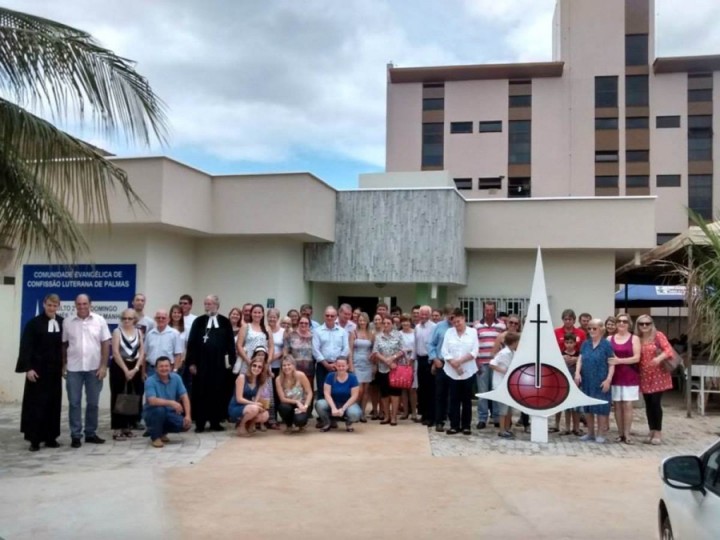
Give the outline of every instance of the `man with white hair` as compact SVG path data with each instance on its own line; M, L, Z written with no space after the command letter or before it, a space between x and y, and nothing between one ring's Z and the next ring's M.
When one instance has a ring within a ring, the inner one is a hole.
M225 431L220 423L228 417L227 409L230 397L227 391L227 379L228 367L234 365L236 358L236 351L233 330L229 319L218 313L220 304L217 295L208 295L204 301L205 315L197 317L191 328L187 344L186 365L193 378L191 402L197 433L203 433L206 422L210 422L210 429L214 431Z
M432 363L429 356L428 347L431 338L436 325L430 320L432 312L432 307L425 305L419 308L418 313L418 322L415 327L416 341L417 368L418 386L418 406L422 419L423 425L430 426L434 426L435 414L435 378L432 372Z

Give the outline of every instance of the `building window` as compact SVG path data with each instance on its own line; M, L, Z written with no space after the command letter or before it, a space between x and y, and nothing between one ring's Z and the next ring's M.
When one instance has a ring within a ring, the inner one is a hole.
M626 129L649 129L649 117L626 117Z
M656 183L657 187L681 187L681 175L677 174L662 174L656 176Z
M443 167L444 142L443 131L444 123L424 123L422 129L422 167Z
M479 124L479 132L481 133L502 132L502 121L480 121Z
M626 106L631 107L646 107L649 103L649 98L648 75L633 75L631 76L626 76Z
M531 121L527 120L509 121L509 164L529 164L531 161Z
M713 102L712 96L713 92L712 89L688 89L688 102Z
M423 98L423 111L444 110L444 98Z
M690 135L688 142L688 161L710 161L713 159L712 144L712 137L696 136Z
M712 146L713 139L712 116L708 115L693 115L688 117L688 161L709 161L713 159Z
M618 151L595 151L595 162L618 162L619 158L618 155Z
M712 115L692 115L688 117L688 129L699 129L701 128L712 129Z
M485 177L478 179L478 189L483 190L502 189L502 177Z
M423 83L423 88L444 88L444 82L425 82L427 83Z
M657 245L662 245L668 242L677 236L680 233L657 233Z
M618 130L618 118L595 118L595 130Z
M530 178L510 178L508 182L508 198L527 198L531 197Z
M649 150L630 150L626 152L626 162L649 162Z
M509 96L509 107L512 108L531 107L532 103L532 95L515 95L513 96Z
M452 122L450 126L450 132L453 134L471 134L473 131L473 122L469 121L465 122Z
M680 116L656 116L656 128L679 128L681 123Z
M472 188L472 179L470 178L454 178L456 189L461 190L471 190Z
M595 176L595 188L618 188L619 180L618 176Z
M690 175L688 178L688 207L706 220L712 220L712 175Z
M631 175L626 177L626 188L649 188L649 176L643 175Z
M625 65L627 66L648 65L648 34L637 34L635 35L625 35Z
M616 108L618 105L618 76L600 76L595 78L595 108Z

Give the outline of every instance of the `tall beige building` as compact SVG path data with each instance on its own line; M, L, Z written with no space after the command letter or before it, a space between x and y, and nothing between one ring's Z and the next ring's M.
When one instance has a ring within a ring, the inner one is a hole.
M713 156L718 154L718 139L712 136L720 120L713 110L720 99L720 55L693 57L655 57L654 0L558 0L553 21L553 60L539 63L425 67L388 67L387 108L387 172L446 170L466 198L522 198L657 195L655 208L657 240L660 244L688 227L687 206L709 220L718 206L718 171Z

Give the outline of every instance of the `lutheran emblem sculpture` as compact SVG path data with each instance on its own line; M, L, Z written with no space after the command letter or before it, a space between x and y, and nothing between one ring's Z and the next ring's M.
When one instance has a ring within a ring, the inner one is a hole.
M558 347L550 317L541 251L538 247L537 258L528 312L518 346L501 385L489 392L477 394L478 397L502 403L531 416L531 442L548 442L548 418L561 411L577 407L603 404L607 402L586 396L575 384Z

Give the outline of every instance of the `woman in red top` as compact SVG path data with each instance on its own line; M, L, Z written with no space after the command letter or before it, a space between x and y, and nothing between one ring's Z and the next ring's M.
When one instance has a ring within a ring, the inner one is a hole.
M649 429L649 434L645 444L661 445L663 411L661 405L662 394L673 387L671 375L663 370L662 365L663 360L673 357L674 353L672 347L663 333L656 330L652 318L648 315L641 315L636 321L636 333L641 343L640 372L640 389L643 395L646 406L646 412Z

